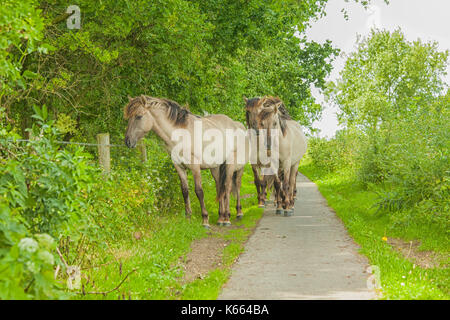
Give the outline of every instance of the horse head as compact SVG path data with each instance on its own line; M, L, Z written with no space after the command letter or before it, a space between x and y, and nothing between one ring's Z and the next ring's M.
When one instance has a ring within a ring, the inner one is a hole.
M258 134L257 117L259 112L261 108L261 98L257 97L249 99L248 98L244 96L245 107L246 113L246 123L248 128L255 130Z
M128 126L126 131L125 140L125 144L130 148L134 148L139 140L145 136L149 131L151 131L154 124L154 120L146 104L146 100L144 96L138 96L140 97L130 98L128 103L124 109L124 119L128 121Z

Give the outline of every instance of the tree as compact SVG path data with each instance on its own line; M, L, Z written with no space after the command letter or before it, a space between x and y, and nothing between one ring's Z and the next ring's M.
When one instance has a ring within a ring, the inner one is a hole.
M445 73L447 62L448 52L438 52L436 42L423 43L419 40L412 42L406 40L400 29L393 32L377 30L372 30L368 38L362 39L359 43L357 51L350 55L333 92L334 99L340 109L339 119L349 125L357 125L366 128L376 129L382 124L388 124L396 119L426 106L442 93L446 86L442 77Z
M9 117L22 131L31 126L32 105L46 105L52 117L71 124L66 139L77 134L77 140L91 140L96 133L106 130L112 133L113 139L119 139L123 131L122 108L128 97L143 94L167 97L189 106L193 112L224 113L238 120L243 120L242 95L277 95L284 100L293 117L308 127L320 116L322 107L315 103L310 91L311 84L323 88L325 78L331 70L331 62L337 52L329 42L323 45L306 41L302 34L308 24L323 14L327 0L278 1L264 0L222 0L216 1L156 0L122 0L102 2L83 0L77 2L81 12L81 30L68 30L65 21L67 5L66 1L26 0L24 6L13 8L16 1L8 0L4 16L8 20L0 25L10 31L8 37L19 33L19 38L15 38L20 50L4 45L2 51L15 65L7 70L15 70L22 76L19 82L10 77L1 77L2 88L9 88L0 98L0 105L7 108ZM26 27L31 22L34 29L8 23L9 19L15 19ZM34 32L27 42L24 37L30 29ZM26 59L21 56L20 51L26 50ZM367 5L368 1L355 1ZM21 29L25 32L21 39Z

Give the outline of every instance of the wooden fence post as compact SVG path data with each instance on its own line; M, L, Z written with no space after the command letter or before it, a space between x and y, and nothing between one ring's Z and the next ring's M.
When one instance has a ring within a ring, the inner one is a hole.
M97 134L98 152L100 165L106 175L109 175L111 166L110 163L110 142L109 133L100 133L102 134Z
M138 142L137 149L139 150L140 158L142 162L146 162L147 160L147 154L146 145L144 139L142 139Z

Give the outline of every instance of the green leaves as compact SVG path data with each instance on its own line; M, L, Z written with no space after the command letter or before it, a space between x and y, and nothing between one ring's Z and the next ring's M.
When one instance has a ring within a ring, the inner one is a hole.
M397 30L391 33L387 31L372 30L370 36L359 43L357 51L351 54L342 73L342 78L338 81L336 91L332 96L341 110L340 119L350 124L361 125L367 128L373 128L382 123L387 123L408 113L413 112L413 108L423 108L442 92L445 86L442 78L445 72L448 54L447 52L438 52L436 43L423 43L419 40L414 42L408 42L401 31Z
M11 211L0 198L0 299L4 300L15 299L28 299L33 298L37 299L56 298L60 297L62 292L58 288L53 278L53 268L55 264L55 258L52 253L55 249L56 244L53 238L46 234L38 234L31 236L17 215L13 215Z
M122 108L127 96L143 94L167 97L187 105L196 113L224 113L238 120L243 120L242 95L277 95L284 100L294 118L308 126L320 116L321 106L316 104L310 92L311 84L323 88L325 78L331 70L331 61L337 52L329 43L322 45L307 42L294 36L296 31L302 32L308 21L321 14L326 1L291 1L281 4L276 1L202 1L172 0L168 1L130 0L97 3L90 0L83 0L78 3L81 11L81 30L69 30L64 22L57 20L65 11L67 3L60 1L42 5L42 12L37 9L39 2L28 1L29 10L46 24L31 50L23 58L19 51L6 49L11 57L7 70L16 70L19 75L16 80L4 79L11 87L8 92L22 98L20 102L12 98L6 101L9 114L18 120L23 128L29 127L33 104L47 105L50 113L57 117L61 112L78 121L77 134L87 137L105 129L112 134L123 134ZM14 16L15 10L7 13ZM19 60L21 64L13 64Z
M40 15L40 11L36 7L36 1L32 0L17 1L9 0L4 0L0 9L0 28L2 32L0 39L0 97L6 94L13 94L17 88L26 89L27 80L36 78L36 74L33 72L24 68L27 56L37 51L43 36L44 20Z
M311 139L309 146L309 153L317 167L331 171L345 168L351 170L357 179L364 186L369 188L372 183L384 187L388 191L379 193L376 205L381 212L398 215L402 212L418 212L430 222L448 227L449 172L448 167L450 136L449 92L443 89L447 87L442 78L447 64L448 52L438 52L436 43L408 42L400 30L393 32L373 30L370 36L359 43L357 51L351 54L336 86L329 85L331 96L340 108L340 120L348 127L329 141L321 139ZM412 221L417 217L407 215Z

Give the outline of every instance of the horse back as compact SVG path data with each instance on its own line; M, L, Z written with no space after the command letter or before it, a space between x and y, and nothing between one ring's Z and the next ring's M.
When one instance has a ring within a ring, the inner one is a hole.
M307 148L307 140L302 128L298 122L291 120L287 120L287 126L289 129L289 133L291 141L291 159L292 163L300 161L303 156L306 152Z

